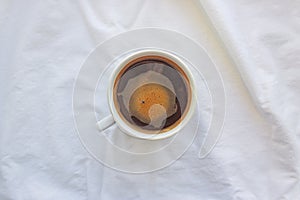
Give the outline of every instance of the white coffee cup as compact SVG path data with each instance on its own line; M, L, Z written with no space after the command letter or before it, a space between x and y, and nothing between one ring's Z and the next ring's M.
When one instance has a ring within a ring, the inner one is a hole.
M185 62L172 53L163 50L153 49L147 49L145 50L140 50L130 54L121 60L113 72L109 80L108 90L107 95L109 106L111 114L108 116L97 122L98 130L102 131L110 127L115 123L123 132L131 136L142 139L155 140L164 139L172 136L177 133L188 123L192 116L195 110L196 106L196 99L194 79L192 74L189 68ZM124 68L126 66L132 61L146 56L158 56L170 60L180 67L181 71L183 71L187 78L189 82L190 95L189 96L189 103L184 115L182 117L181 121L176 126L169 130L164 132L158 133L150 133L145 130L136 129L128 124L117 110L114 100L114 85L118 76Z

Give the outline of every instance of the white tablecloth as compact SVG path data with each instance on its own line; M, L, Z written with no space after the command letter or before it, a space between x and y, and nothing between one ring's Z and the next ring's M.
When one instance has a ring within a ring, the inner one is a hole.
M227 1L215 0L177 0L89 1L20 1L0 0L0 196L0 200L92 199L212 199L230 200L235 199L282 199L293 200L300 199L300 185L299 181L300 159L300 0L279 1L275 0L231 0ZM145 27L158 27L178 31L192 38L203 45L220 70L225 83L227 98L227 115L222 137L213 151L206 159L197 159L198 146L194 145L177 161L173 165L156 172L137 175L122 173L103 166L92 158L82 146L76 134L72 113L72 93L74 81L82 63L93 48L101 42L117 34L125 31Z

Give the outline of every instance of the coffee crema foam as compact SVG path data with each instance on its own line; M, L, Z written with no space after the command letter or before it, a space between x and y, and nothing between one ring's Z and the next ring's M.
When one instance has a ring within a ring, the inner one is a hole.
M114 103L120 116L125 119L126 123L136 130L143 131L146 133L160 133L168 131L178 125L184 117L190 102L189 102L191 91L187 77L183 70L174 62L166 58L159 56L143 56L128 63L121 71L117 77L114 86Z

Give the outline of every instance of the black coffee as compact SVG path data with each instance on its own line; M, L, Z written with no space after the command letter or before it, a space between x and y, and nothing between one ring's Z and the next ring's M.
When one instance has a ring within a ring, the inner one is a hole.
M167 131L173 128L180 123L186 112L190 102L190 91L189 82L185 73L176 63L166 58L158 56L144 56L128 63L119 74L114 84L114 103L119 113L126 121L129 124L135 128L145 130L154 131L158 133Z

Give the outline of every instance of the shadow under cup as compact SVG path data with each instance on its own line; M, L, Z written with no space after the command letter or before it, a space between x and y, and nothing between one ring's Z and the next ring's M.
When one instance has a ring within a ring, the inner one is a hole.
M190 109L192 100L192 91L190 79L183 68L174 60L164 56L158 55L144 55L132 59L125 63L117 75L113 84L113 103L121 119L131 128L139 132L149 134L155 134L164 133L174 129L175 127L180 126Z

